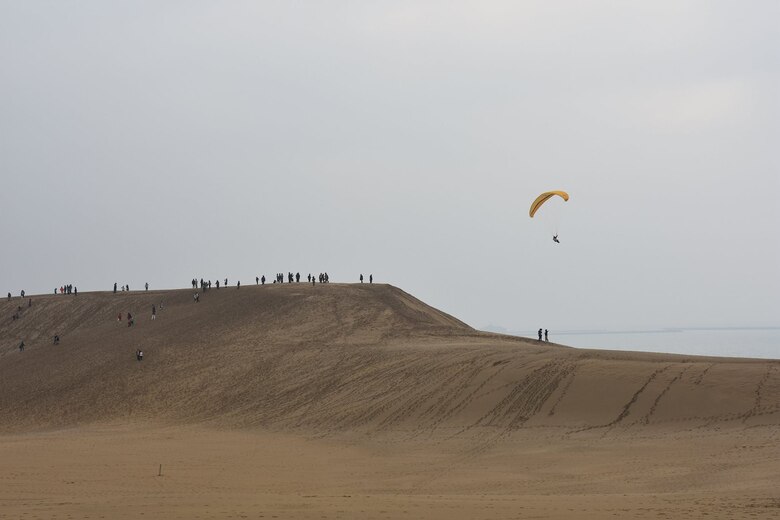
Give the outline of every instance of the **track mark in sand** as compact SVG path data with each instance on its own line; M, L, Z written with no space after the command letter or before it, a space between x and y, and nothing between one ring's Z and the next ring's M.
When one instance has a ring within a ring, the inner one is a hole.
M576 371L579 363L575 363L571 371L570 375L566 384L562 390L561 394L555 402L548 413L548 416L552 416L555 414L555 410L558 405L563 399L566 396L569 389L576 376Z
M708 371L716 364L712 363L705 367L704 369L693 382L693 384L698 385L700 385L703 379L708 372Z
M688 365L680 371L680 373L671 380L669 382L665 388L660 392L654 401L649 411L640 421L645 424L649 424L649 419L655 412L659 403L663 397L677 381L679 381L682 377L691 367L691 365Z
M654 381L657 376L667 370L672 365L668 365L654 371L640 388L635 392L630 400L626 403L618 416L613 420L608 423L590 426L572 431L571 433L577 433L594 429L603 428L612 428L618 424L629 415L630 409L647 387Z
M761 379L758 383L754 391L755 397L753 407L744 414L742 418L742 423L745 423L750 418L759 414L761 406L762 396L762 391L773 372L777 369L777 365L770 365Z
M538 412L564 379L573 371L574 366L567 363L549 362L533 371L515 384L510 392L490 410L477 420L470 428L481 426L497 426L506 431L515 430Z
M481 382L477 387L467 394L462 397L459 401L451 405L449 409L445 410L431 426L431 430L435 429L443 422L459 412L475 399L475 398L483 388L509 366L509 360L503 360L492 363L492 368L498 367Z

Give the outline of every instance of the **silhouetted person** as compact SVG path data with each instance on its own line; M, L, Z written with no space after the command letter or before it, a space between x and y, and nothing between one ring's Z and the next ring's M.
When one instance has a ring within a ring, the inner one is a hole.
M240 279L237 283L237 289L240 289Z
M259 277L256 276L256 285L259 284Z
M544 336L545 342L549 342L548 337L548 331L546 328L544 331Z
M10 301L12 297L10 292L8 292L7 297L8 301ZM56 293L56 288L55 290L55 295Z
M19 346L19 350L20 352L24 351L25 345L24 341L22 341Z
M538 331L538 340L541 341L542 341L542 336L543 332L541 328Z
M264 285L266 280L264 274L261 278L261 284Z
M220 283L218 279L216 282L216 288L219 289L220 287Z
M21 296L23 299L25 295L25 291L23 289L21 292Z
M145 290L148 291L149 285L147 281L145 284Z
M228 280L229 279L225 278L224 285L226 288L228 285Z
M360 274L360 278L359 276L360 283L364 283L362 282L364 281L363 274Z
M296 283L300 282L300 273L298 273L300 272L296 273L295 277L296 279Z
M369 282L372 283L373 283L373 276L371 273L369 277Z
M77 287L74 287L74 296L78 296L76 295L78 294Z
M113 293L116 294L117 290L117 284L115 281L113 288Z

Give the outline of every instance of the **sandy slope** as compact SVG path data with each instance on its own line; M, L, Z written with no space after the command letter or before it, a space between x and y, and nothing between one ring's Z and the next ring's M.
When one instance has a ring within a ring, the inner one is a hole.
M196 305L189 290L158 292L36 297L17 322L9 319L20 300L0 303L0 487L0 518L17 518L23 510L40 517L68 516L180 518L265 517L423 518L705 517L771 516L780 513L780 427L780 362L580 350L480 332L389 285L283 285L210 290ZM138 318L132 329L115 317L130 311ZM152 323L151 305L163 301L164 308ZM133 356L138 347L147 353L141 364ZM61 345L50 345L54 332L61 334ZM23 354L15 349L22 338L28 346ZM171 470L156 478L158 463Z

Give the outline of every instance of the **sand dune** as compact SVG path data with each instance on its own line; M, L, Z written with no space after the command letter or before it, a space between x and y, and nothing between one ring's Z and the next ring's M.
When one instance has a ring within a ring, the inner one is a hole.
M394 287L383 285L272 285L210 290L195 304L190 290L36 296L16 321L9 319L22 300L0 301L0 457L3 461L0 519L34 504L41 518L63 510L113 517L134 516L141 510L160 517L203 518L274 516L313 519L323 512L342 517L541 518L663 515L751 517L780 513L776 485L780 480L780 362L575 349L478 331ZM169 476L155 477L158 462L172 467ZM126 312L136 315L136 326L127 327ZM151 321L152 304L165 306ZM69 485L64 473L83 477ZM143 349L145 360L137 363L134 352ZM50 344L55 332L62 337L60 345ZM22 339L28 347L21 354L16 348Z

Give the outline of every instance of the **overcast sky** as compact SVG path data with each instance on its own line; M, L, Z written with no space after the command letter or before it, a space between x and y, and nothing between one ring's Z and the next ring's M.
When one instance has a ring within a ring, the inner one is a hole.
M780 2L549 2L255 2L49 2L0 0L0 291L43 293L70 281L82 291L110 289L114 281L139 289L147 280L153 288L185 287L192 277L240 279L245 285L261 274L328 271L332 281L355 281L361 272L397 286L478 328L491 324L514 330L734 325L780 325L780 159ZM571 201L556 204L561 245L554 244L545 220L527 217L534 196L549 189L567 189Z

